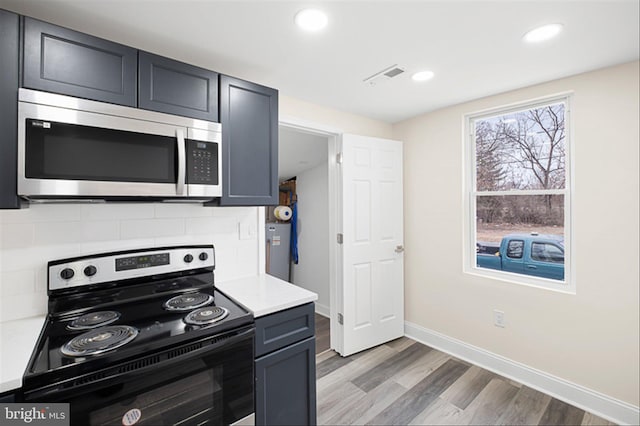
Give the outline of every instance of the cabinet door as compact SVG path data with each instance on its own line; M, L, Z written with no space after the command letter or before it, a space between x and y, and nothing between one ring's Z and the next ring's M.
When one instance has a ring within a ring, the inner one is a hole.
M222 125L223 185L223 195L220 201L220 205L245 205L249 206L278 205L278 94L277 90L226 76L220 75L220 121Z
M15 14L0 9L0 130L0 188L0 208L19 208L20 204L17 195L16 177L17 173L17 107L19 76L19 17Z
M257 359L255 365L256 382L255 397L257 425L316 425L315 340L315 336Z
M25 87L83 98L136 107L137 50L129 47L85 34L26 17L24 21L24 67L23 82Z
M140 51L139 56L139 107L150 110L210 121L218 122L218 73L167 58Z
M255 336L255 353L256 357L263 355L309 337L312 337L315 333L315 303L307 303L307 304L260 317L255 320L256 331Z

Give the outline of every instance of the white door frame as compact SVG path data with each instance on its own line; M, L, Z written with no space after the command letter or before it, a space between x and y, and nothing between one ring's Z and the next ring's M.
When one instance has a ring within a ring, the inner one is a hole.
M340 129L289 116L280 116L279 126L303 132L328 137L328 200L327 213L329 220L329 273L330 281L329 285L330 305L330 347L339 353L343 353L342 343L343 339L343 328L338 322L338 313L342 303L342 292L337 290L342 286L340 270L342 258L341 247L337 243L336 238L342 227L342 205L340 189L341 175L336 161L337 155L341 150L341 134L344 132Z

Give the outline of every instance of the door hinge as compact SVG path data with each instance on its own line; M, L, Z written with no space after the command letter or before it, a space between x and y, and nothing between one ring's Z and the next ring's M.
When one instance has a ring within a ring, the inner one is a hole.
M336 155L336 163L338 164L342 164L343 162L343 153L341 152L337 154Z
M343 314L339 313L338 314L338 323L341 325L343 325L344 320L343 318Z
M343 244L343 235L342 233L338 233L337 236L337 243L339 244Z

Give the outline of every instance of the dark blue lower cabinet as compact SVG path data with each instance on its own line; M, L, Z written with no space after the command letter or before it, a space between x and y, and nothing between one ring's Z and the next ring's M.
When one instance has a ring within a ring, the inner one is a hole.
M316 425L316 386L315 363L315 337L311 337L256 359L255 365L256 385L255 393L256 415L256 425Z

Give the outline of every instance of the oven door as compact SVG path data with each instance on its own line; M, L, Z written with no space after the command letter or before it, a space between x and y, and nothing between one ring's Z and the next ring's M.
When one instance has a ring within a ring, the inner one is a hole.
M253 394L254 372L253 368L254 330L252 326L145 356L52 386L25 394L26 401L43 402L62 402L70 404L71 425L211 425L232 424L251 416L254 407Z

